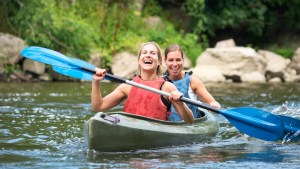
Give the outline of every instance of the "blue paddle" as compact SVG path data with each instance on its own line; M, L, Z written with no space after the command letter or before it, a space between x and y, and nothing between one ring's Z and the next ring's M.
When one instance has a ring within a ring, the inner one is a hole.
M278 115L282 120L284 123L284 131L285 133L282 139L280 140L300 141L300 120L287 116L282 115Z
M283 138L285 133L284 129L285 129L284 123L281 118L275 115L265 111L255 108L250 108L246 107L224 110L216 109L212 107L197 101L182 97L180 100L184 102L192 104L203 108L220 114L227 118L234 126L242 132L250 136L260 139L268 141L275 141L279 140ZM91 80L92 76L95 72L95 67L83 61L76 59L67 57L57 52L45 48L37 47L26 47L21 53L23 56L36 61L52 65L53 69L59 73L76 78L81 79L87 80ZM164 96L169 97L170 95L169 93L146 86L132 81L128 80L106 73L106 78L120 83L124 83L147 90Z

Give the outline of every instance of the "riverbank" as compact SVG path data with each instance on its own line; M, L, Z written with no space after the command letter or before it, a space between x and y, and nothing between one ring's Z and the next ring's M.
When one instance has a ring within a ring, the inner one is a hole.
M237 46L232 38L227 40L219 41L214 47L205 49L197 58L195 67L191 65L191 61L185 55L185 63L184 68L188 71L193 71L195 75L205 82L221 82L244 83L274 83L291 82L300 83L300 47L296 49L292 57L290 58L285 58L273 52L265 50L256 50L250 47ZM2 49L2 55L0 55L0 81L13 82L20 81L24 82L29 81L35 82L42 81L72 81L81 81L79 80L56 73L50 66L23 57L19 54L26 46L24 40L8 34L0 34L0 49ZM111 73L126 79L132 79L137 69L136 55L125 51L115 55L110 67L106 69L111 70ZM101 55L91 55L89 61L94 65L101 65Z

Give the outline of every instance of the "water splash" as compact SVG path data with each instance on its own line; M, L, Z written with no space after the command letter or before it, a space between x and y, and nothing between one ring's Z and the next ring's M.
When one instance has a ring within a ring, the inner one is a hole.
M293 103L294 102L290 103L286 101L285 103L284 103L280 106L276 108L272 111L272 113L278 115L282 115L293 118L298 119L300 118L300 109ZM282 141L282 144L290 142L295 142L299 141L300 137L300 130L295 131L297 132L290 133L286 133ZM293 124L294 127L300 126L293 123L297 123L292 120L292 121L288 119L285 121L290 122L292 123L290 124L286 124L284 125L289 125Z
M278 115L282 115L289 116L295 118L300 118L300 108L295 105L294 102L290 103L287 101L280 106L276 108L272 111L272 113Z
M285 135L285 137L283 139L282 144L290 142L295 142L299 141L300 135L300 130L297 131L297 132L293 134L289 134Z

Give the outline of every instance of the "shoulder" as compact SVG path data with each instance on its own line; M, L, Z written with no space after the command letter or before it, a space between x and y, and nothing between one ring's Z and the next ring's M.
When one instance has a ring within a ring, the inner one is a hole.
M193 89L195 88L202 87L204 85L200 78L198 76L194 75L190 75L190 84Z
M119 85L115 90L118 92L122 93L127 96L129 93L132 87L131 85L125 84L123 83Z
M194 82L202 82L198 76L194 75L190 75L190 80Z
M165 81L163 85L162 86L162 90L164 91L171 92L175 90L177 90L176 86L172 83L168 81Z

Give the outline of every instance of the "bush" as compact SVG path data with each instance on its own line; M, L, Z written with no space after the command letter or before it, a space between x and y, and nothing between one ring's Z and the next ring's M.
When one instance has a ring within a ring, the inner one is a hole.
M136 54L139 46L142 42L151 41L155 41L163 48L172 43L176 43L181 45L194 64L196 59L203 50L207 42L205 38L202 44L198 43L199 37L195 34L186 34L181 30L176 30L172 23L168 22L162 8L154 1L148 1L145 7L142 15L137 11L135 1L115 1L105 0L101 1L93 0L81 1L33 0L23 0L21 5L20 1L6 1L14 9L19 8L19 10L15 10L11 14L11 23L17 28L18 32L26 41L29 46L40 46L56 50L69 56L87 60L90 52L95 49L102 52L105 65L102 65L108 68L113 59L112 56L117 53L123 51L128 51ZM154 28L144 21L145 17L156 15L161 14L162 21L160 25Z

